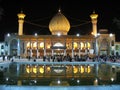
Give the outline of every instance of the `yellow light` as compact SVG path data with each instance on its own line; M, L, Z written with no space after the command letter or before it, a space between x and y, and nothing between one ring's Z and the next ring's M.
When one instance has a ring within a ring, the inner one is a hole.
M50 67L47 67L47 71L49 72L50 71Z
M77 43L75 41L74 44L74 49L78 47Z
M24 19L24 18L26 15L25 14L21 12L21 14L20 12L17 16L22 19Z
M40 48L44 48L44 43L42 41L40 44Z
M89 50L90 47L90 43L88 41L87 46Z
M91 19L97 19L98 15L98 14L95 13L95 11L90 15Z
M87 70L89 70L86 72L90 73L91 71L90 67L89 65Z
M33 48L36 48L37 46L37 42L34 42L33 44Z
M80 68L80 72L83 73L84 73L84 67L82 65Z
M43 74L44 72L44 67L40 67L39 72Z
M95 33L91 32L92 35Z
M32 68L28 65L26 68L26 72L28 73L32 72Z
M50 45L48 45L47 47L49 50L50 46Z
M84 44L82 42L81 44L81 49L83 49L84 48Z
M76 73L78 72L78 68L74 66L73 68L73 72Z
M35 65L33 68L33 73L35 73L36 75L37 71L37 67Z
M27 48L31 47L30 46L30 42L27 43Z
M88 68L86 67L85 67L85 71L86 73Z

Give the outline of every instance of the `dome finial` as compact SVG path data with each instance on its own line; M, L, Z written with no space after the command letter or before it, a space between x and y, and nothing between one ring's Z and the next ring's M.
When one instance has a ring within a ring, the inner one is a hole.
M93 14L95 14L95 10L93 10Z
M20 13L23 13L23 9L21 7Z
M61 13L61 8L59 6L58 12Z

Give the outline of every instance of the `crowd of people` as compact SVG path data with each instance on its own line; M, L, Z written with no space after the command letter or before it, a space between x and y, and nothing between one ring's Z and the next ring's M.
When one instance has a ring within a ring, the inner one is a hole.
M79 57L78 55L74 55L74 58L72 58L68 53L66 56L60 55L56 55L52 56L48 55L44 56L41 58L32 57L28 56L27 58L29 62L30 61L33 60L35 63L36 59L42 59L44 63L45 61L52 62L67 62L65 61L72 62L80 62L84 61L84 62L88 61L97 62L120 62L120 56L111 55L107 56L109 55L102 55L94 56L86 55L82 55ZM15 58L19 59L23 58L19 56L6 56L5 55L1 56L1 57L3 61L7 60L14 61Z

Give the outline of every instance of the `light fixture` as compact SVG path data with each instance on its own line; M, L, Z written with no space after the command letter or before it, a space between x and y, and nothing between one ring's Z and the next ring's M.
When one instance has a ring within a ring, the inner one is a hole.
M34 35L37 36L39 34L35 33Z
M78 37L81 35L78 33L75 35Z
M10 34L8 32L7 37L10 37Z
M108 35L111 37L114 35L111 33Z
M61 33L57 33L57 36L61 36Z

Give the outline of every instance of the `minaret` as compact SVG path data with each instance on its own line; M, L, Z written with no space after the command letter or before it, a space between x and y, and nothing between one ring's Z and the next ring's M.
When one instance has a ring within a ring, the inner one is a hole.
M96 12L94 10L93 13L90 15L92 23L92 29L93 29L92 33L95 37L97 34L97 22L98 14L94 13Z
M18 28L18 35L23 35L23 25L25 16L26 16L23 12L22 10L21 12L17 14L18 18L19 27Z

